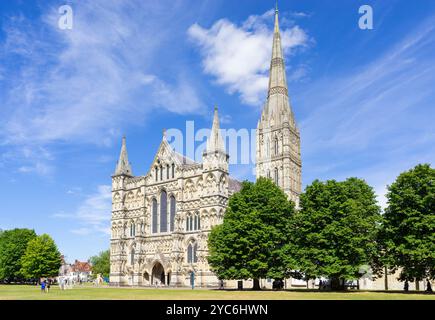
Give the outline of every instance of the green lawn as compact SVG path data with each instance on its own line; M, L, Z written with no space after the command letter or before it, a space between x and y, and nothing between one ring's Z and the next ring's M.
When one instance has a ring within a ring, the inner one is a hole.
M345 292L341 293L333 292L322 292L301 290L289 291L252 291L248 290L240 291L227 291L203 289L166 289L136 288L125 288L103 287L98 288L90 286L77 286L72 289L62 291L56 286L52 286L50 293L41 293L39 287L35 286L19 285L0 285L0 299L28 299L33 300L42 299L81 300L104 299L148 299L169 300L173 299L192 300L205 300L209 299L214 300L251 299L265 300L280 299L308 300L315 299L345 300L348 299L354 300L363 299L387 300L402 299L428 299L435 300L435 295L409 293L407 294L396 292L387 293L383 292Z

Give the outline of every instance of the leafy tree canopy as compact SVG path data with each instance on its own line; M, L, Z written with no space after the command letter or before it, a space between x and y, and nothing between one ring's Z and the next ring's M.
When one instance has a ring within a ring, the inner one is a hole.
M21 258L27 248L28 242L36 237L36 234L34 230L26 229L16 229L10 230L0 231L0 279L3 280L9 279L10 280L22 280L23 276L20 271L21 269Z
M435 279L435 169L431 168L429 164L421 164L399 175L394 183L388 187L388 192L386 196L388 201L388 206L385 211L381 238L386 249L387 260L391 262L393 266L402 268L401 278L404 280L421 280L425 278L430 278Z
M106 250L99 253L99 255L93 256L89 259L92 265L92 270L94 275L100 274L104 277L109 277L110 269L110 250Z
M376 254L377 248L375 241L381 217L380 212L373 189L363 180L356 178L350 178L341 182L330 180L323 182L316 180L308 186L300 198L301 210L295 214L292 229L292 238L287 247L287 252L290 260L289 267L303 272L307 278L326 277L333 281L332 286L338 289L340 279L355 279L361 277L361 268L371 264Z
M208 261L213 271L222 279L254 279L254 288L258 289L258 278L284 278L287 272L283 248L289 241L291 219L294 212L294 204L287 200L287 196L270 179L260 178L254 183L244 181L241 190L230 197L228 207L224 216L223 223L214 227L209 236L209 254Z
M48 234L43 234L33 239L29 242L24 254L21 258L21 263L22 267L21 272L27 278L36 278L57 276L61 265L61 255L53 239Z

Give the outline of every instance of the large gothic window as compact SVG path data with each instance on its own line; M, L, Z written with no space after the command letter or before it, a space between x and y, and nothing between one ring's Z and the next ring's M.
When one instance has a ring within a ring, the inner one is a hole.
M174 196L172 195L170 198L170 231L173 231L174 229L175 218L176 210L176 201Z
M160 232L167 232L167 196L166 191L162 190L160 198Z
M187 248L187 262L190 263L194 263L198 262L197 253L197 243L195 242L190 242Z
M152 201L152 231L153 233L157 233L158 231L158 220L157 205L157 201L158 200L154 199Z
M193 262L196 263L198 259L197 258L197 243L195 242L193 246Z

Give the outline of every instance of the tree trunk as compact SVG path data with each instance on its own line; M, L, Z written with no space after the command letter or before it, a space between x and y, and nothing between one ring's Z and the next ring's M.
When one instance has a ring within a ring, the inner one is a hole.
M415 287L417 292L418 291L420 290L419 285L419 280L417 279L415 279L416 283Z
M384 278L385 290L388 291L388 270L386 266L384 269L384 274L385 274Z
M344 286L342 286L340 279L341 278L335 277L331 277L331 290L335 291L336 290L343 290Z
M253 279L253 288L251 289L256 290L261 290L260 285L259 279Z

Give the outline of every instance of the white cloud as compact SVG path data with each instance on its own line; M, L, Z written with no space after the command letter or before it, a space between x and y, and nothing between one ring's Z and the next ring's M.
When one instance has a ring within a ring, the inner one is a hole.
M76 211L71 213L59 212L52 215L53 218L60 218L73 220L83 227L72 229L70 232L81 235L87 235L93 233L102 233L108 235L110 234L111 204L112 206L111 197L111 185L99 185L96 192L87 196L81 204L77 207Z
M218 84L225 86L230 94L238 93L243 103L254 105L258 105L263 101L268 82L268 71L271 57L273 30L273 9L260 16L256 15L251 16L239 26L225 19L217 20L209 30L197 24L192 25L188 31L189 38L199 46L203 59L203 66L204 72L213 76ZM308 45L309 40L307 33L298 26L287 29L281 30L282 43L284 52L288 58L295 48Z
M173 78L159 72L162 46L172 37L168 22L174 12L163 12L168 10L166 4L158 2L152 3L139 1L129 2L98 0L90 2L81 2L73 6L74 20L73 30L61 30L57 26L59 16L56 6L45 14L40 22L30 21L22 16L12 18L4 23L5 41L0 44L0 60L17 62L13 70L2 70L3 78L7 75L9 85L4 87L1 125L0 140L10 145L47 144L60 141L108 144L125 123L143 125L152 110L161 109L175 113L186 113L201 112L203 104L186 72L179 65ZM156 68L155 61L160 62Z
M54 169L53 167L41 162L37 162L30 166L22 166L18 168L18 172L23 173L35 173L42 176L46 176L52 174Z

